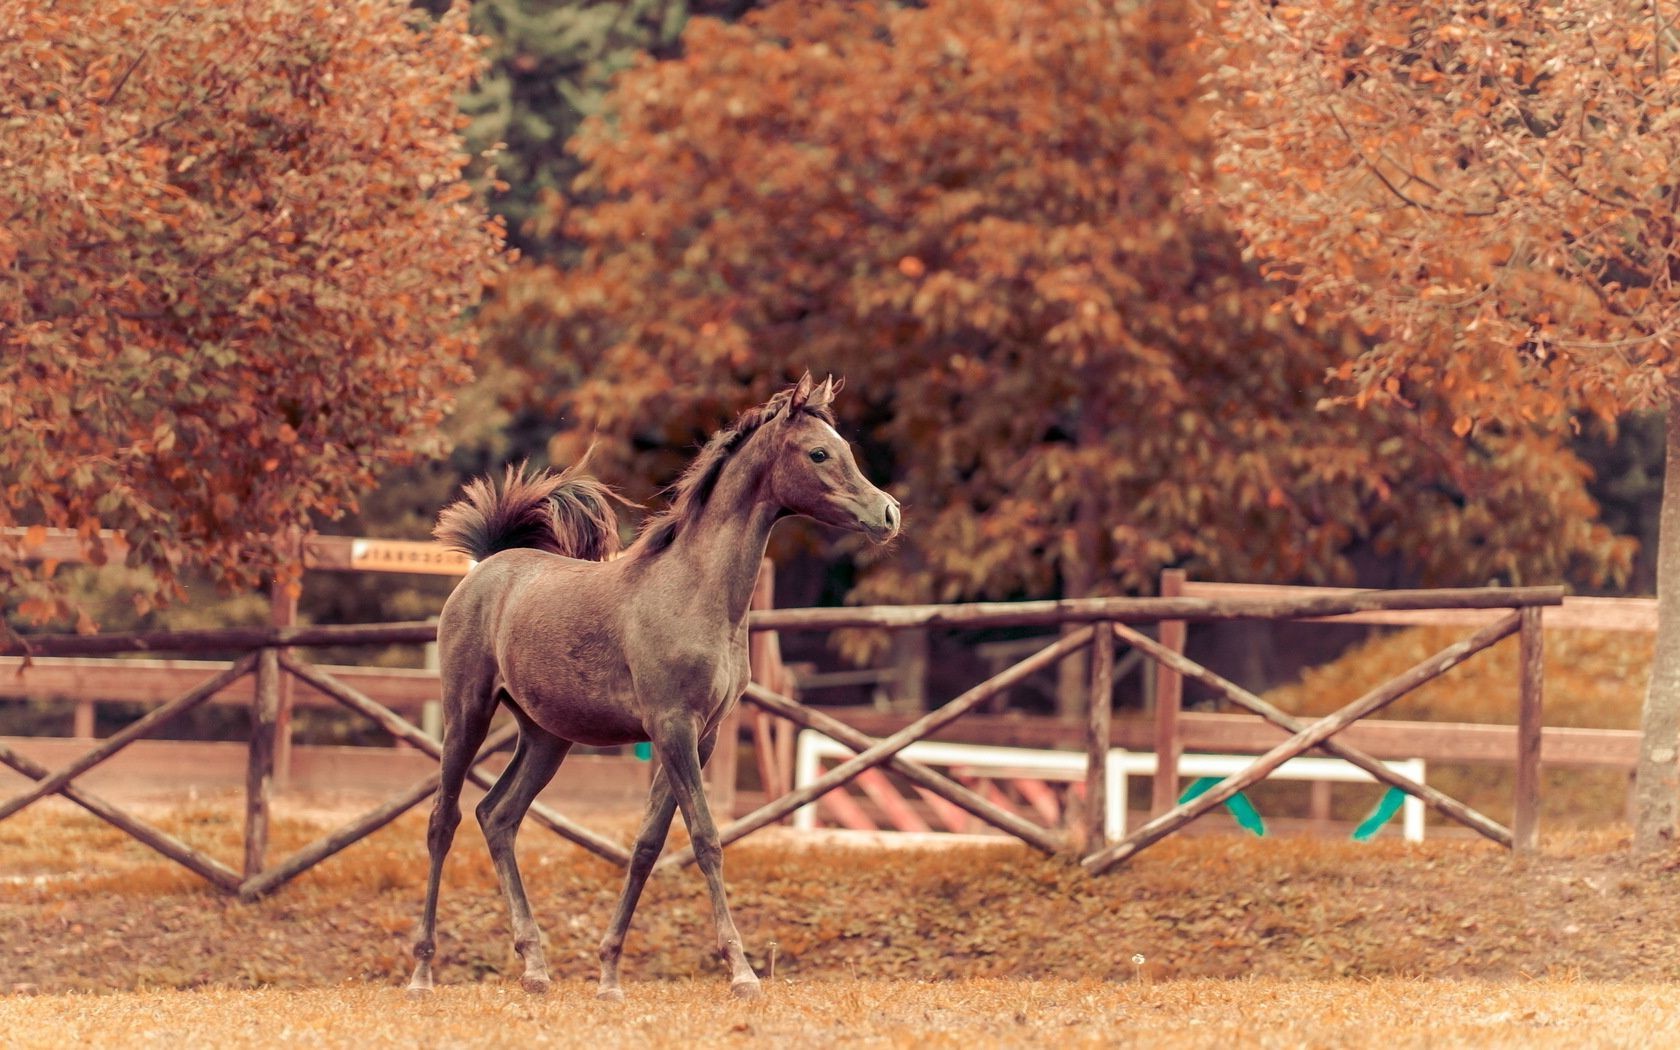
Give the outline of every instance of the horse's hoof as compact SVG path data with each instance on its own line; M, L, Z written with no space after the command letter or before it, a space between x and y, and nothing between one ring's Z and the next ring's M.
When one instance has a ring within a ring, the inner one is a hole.
M621 988L617 987L602 987L597 990L596 998L600 1001L606 1002L621 1003L625 1001L625 995Z
M551 980L548 976L527 974L521 978L522 987L530 995L542 995L548 993L551 987Z
M750 1000L761 998L763 994L760 981L755 976L754 978L739 980L732 983L731 988L732 993L737 999Z
M421 1000L430 996L433 992L432 986L428 985L409 985L406 990L406 996L412 1000Z

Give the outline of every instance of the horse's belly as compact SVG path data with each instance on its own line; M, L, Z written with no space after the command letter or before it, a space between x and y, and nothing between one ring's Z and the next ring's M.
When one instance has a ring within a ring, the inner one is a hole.
M644 741L648 739L646 730L627 698L610 698L591 695L575 696L547 696L539 692L525 697L515 697L516 702L542 728L566 740L590 746L611 746Z

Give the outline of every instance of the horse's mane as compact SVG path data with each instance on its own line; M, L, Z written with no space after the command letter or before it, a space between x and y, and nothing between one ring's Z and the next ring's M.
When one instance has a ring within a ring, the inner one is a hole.
M724 467L731 457L754 433L786 411L794 394L791 388L775 394L764 404L744 411L733 424L715 433L680 477L671 486L669 507L646 521L637 539L628 553L656 554L668 548L684 528L698 519L716 487ZM833 425L835 418L826 395L832 392L825 390L806 401L799 411Z

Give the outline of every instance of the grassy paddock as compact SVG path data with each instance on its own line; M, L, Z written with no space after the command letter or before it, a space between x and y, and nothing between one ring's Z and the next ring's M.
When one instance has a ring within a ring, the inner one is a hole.
M1014 843L927 849L810 847L785 834L751 839L726 851L733 911L769 992L762 1003L734 1002L715 955L703 881L692 871L657 876L648 886L624 957L625 1005L594 1001L595 949L623 877L617 869L533 827L521 839L522 864L558 984L546 998L520 991L506 916L482 842L468 817L451 858L440 917L438 993L417 1005L402 995L424 876L424 817L413 813L264 900L247 904L220 894L71 807L51 801L0 824L0 1045L21 1047L494 1046L1084 1046L1660 1046L1680 1017L1680 855L1633 858L1623 830L1550 835L1539 857L1521 858L1482 842L1438 839L1419 845L1213 835L1167 840L1106 877L1087 877L1070 857L1041 857ZM151 814L162 826L232 863L240 854L238 800L213 800ZM275 822L276 853L313 839L344 814L283 810ZM627 817L598 829L625 841L634 821Z
M668 1047L805 1046L977 1048L1022 1046L1253 1047L1567 1047L1573 1050L1663 1044L1680 1022L1672 986L1556 980L1514 983L1396 979L1375 981L1189 980L1153 983L1051 980L889 981L836 978L808 981L777 979L762 1002L739 1004L717 982L673 981L637 986L625 1004L598 1004L586 982L565 982L537 1000L508 985L449 987L416 1006L395 989L360 987L295 991L214 989L0 999L0 1032L16 1050L55 1050L67 1046L215 1048L219 1050L286 1045L375 1049L389 1047Z

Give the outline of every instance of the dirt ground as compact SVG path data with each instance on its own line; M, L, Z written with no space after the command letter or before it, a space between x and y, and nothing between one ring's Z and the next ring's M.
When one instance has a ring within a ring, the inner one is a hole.
M735 916L759 971L789 980L925 981L1023 979L1124 984L1204 978L1303 981L1384 978L1498 982L1539 980L1644 984L1680 980L1680 853L1646 860L1632 858L1623 831L1548 837L1539 856L1525 859L1476 841L1438 839L1419 845L1217 835L1168 840L1105 877L1089 877L1069 857L1044 857L1015 844L960 845L942 849L806 847L785 831L730 847L725 864ZM264 899L250 904L224 896L75 809L54 800L0 823L0 997L193 989L393 988L404 983L424 872L423 820L412 814ZM523 869L557 980L588 981L596 973L595 948L619 888L618 870L535 827L520 840ZM476 828L468 816L447 870L439 926L439 984L503 986L520 973L507 936L506 912ZM651 880L624 958L625 985L725 981L715 957L703 881L692 869ZM212 799L157 816L173 833L236 865L242 828L239 807ZM278 817L271 857L324 834L339 814L320 807ZM592 822L607 835L628 840L634 820L627 815Z

